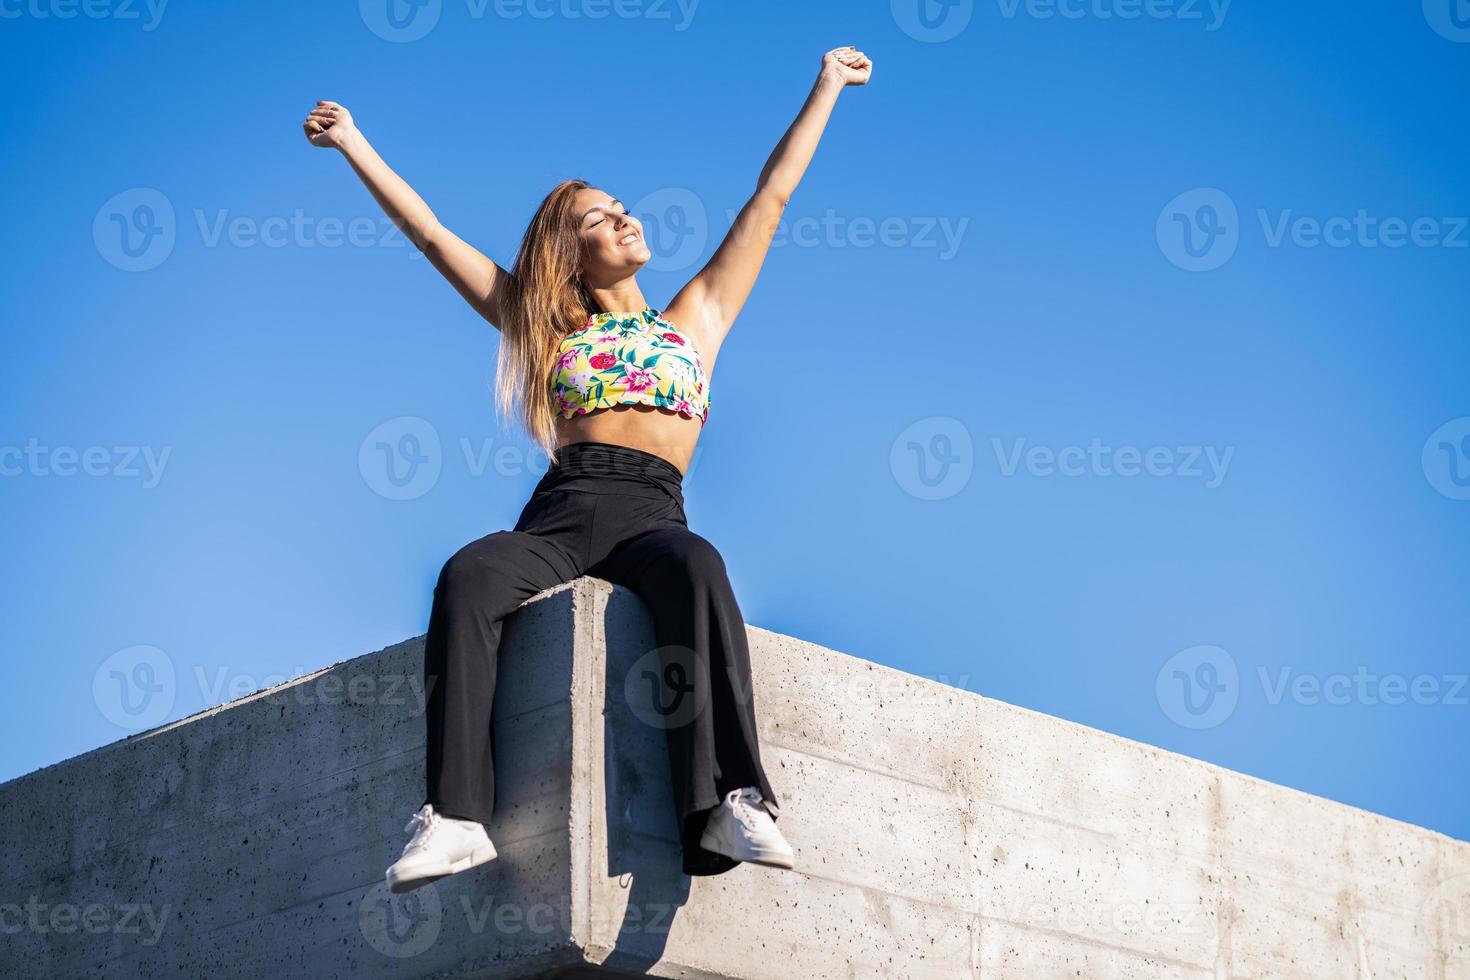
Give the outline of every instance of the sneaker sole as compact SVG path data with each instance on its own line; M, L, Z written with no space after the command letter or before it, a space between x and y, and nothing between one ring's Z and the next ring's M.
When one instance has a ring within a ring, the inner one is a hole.
M719 845L719 840L707 834L701 836L700 846L739 861L786 869L794 869L794 858L782 852L746 849L734 854L729 853Z
M794 859L783 854L777 854L754 856L743 859L748 862L771 867L790 870L794 868Z
M496 849L492 846L475 851L470 855L450 864L448 870L442 871L425 872L403 877L395 876L390 868L386 876L387 887L391 893L404 893L441 879L470 869L495 859L497 855Z

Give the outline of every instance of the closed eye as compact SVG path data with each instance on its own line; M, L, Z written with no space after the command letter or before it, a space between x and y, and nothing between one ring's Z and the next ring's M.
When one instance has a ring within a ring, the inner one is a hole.
M588 227L593 228L597 227L602 221L606 220L606 216L604 212L604 216L600 218ZM625 208L616 213L626 217L629 213L625 206Z

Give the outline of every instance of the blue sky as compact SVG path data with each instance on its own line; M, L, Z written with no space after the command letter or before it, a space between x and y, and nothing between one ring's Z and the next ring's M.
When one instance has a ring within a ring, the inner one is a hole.
M11 244L0 276L5 382L0 389L0 620L12 676L0 721L0 778L9 778L265 685L423 632L436 571L460 544L513 523L545 463L493 406L496 336L391 228L341 157L306 145L299 122L318 97L343 102L381 153L458 233L507 266L535 205L558 179L580 175L634 205L657 252L641 286L658 307L708 258L809 89L823 50L851 42L876 62L872 85L845 93L712 378L713 409L686 486L690 524L721 548L748 623L1469 839L1470 584L1470 184L1466 180L1470 11L1444 0L1397 4L1091 0L808 4L449 0L390 12L384 1L233 4L24 1L0 7L4 204ZM406 488L394 485L374 447L416 435L432 466Z

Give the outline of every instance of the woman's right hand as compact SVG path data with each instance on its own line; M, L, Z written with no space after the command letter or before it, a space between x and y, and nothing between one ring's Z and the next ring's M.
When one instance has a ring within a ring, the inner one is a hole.
M310 111L303 125L305 135L312 146L324 148L339 148L352 133L357 131L350 113L346 108L335 102L324 100L318 100L316 107Z
M859 86L867 84L871 76L873 64L863 51L858 50L851 46L842 46L827 52L822 58L822 73L836 78L845 86Z

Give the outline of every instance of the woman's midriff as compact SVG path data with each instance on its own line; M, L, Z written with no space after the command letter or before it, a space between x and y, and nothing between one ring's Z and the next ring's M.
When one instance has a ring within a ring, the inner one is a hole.
M601 409L569 419L558 417L556 423L558 446L563 447L574 442L593 441L627 446L655 454L673 463L682 474L687 472L703 423L697 418L688 418L670 410L647 405L625 404Z

